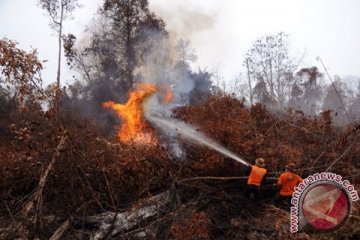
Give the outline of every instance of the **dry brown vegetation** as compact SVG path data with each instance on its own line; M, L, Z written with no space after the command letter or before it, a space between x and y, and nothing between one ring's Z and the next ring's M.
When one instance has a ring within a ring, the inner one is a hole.
M62 118L62 124L42 111L38 105L29 103L21 112L14 109L1 116L0 131L0 195L0 235L2 239L29 238L49 239L64 221L69 220L69 225L61 235L61 239L89 239L100 225L87 222L87 217L109 211L120 212L136 208L139 199L144 199L169 190L171 199L156 215L141 221L136 226L113 235L113 239L141 239L139 233L145 233L148 239L323 239L357 239L359 235L358 223L360 210L358 203L354 204L353 215L347 224L336 232L327 234L289 234L289 213L273 207L271 198L275 191L270 187L266 188L265 203L259 206L242 197L244 179L231 179L226 177L245 176L245 167L209 149L185 144L186 157L182 160L174 159L163 145L143 146L119 143L117 139L102 136L94 125L87 120L68 116ZM299 165L302 177L331 167L330 171L343 175L358 188L360 183L359 171L360 143L359 134L360 126L355 124L344 129L332 127L329 112L324 112L320 118L310 118L298 111L289 110L276 117L259 104L248 110L241 101L228 96L211 96L205 103L197 106L184 106L174 110L174 117L196 125L203 132L250 162L260 156L267 160L267 166L273 177L277 176L287 162L292 161ZM39 192L39 180L56 154L57 159L45 182L40 205L26 209ZM59 142L66 135L65 145L59 148ZM200 178L203 176L211 176L220 178Z
M18 48L15 42L5 39L0 40L0 239L179 239L360 239L359 221L360 205L354 202L352 215L346 225L334 232L289 234L289 213L273 206L273 197L276 191L271 183L264 186L263 200L259 205L243 197L246 177L246 167L207 148L190 144L178 138L185 155L180 160L172 155L159 131L153 130L160 137L157 145L122 144L115 136L106 135L103 127L120 122L102 108L102 104L107 101L124 102L127 91L134 87L136 68L143 66L145 55L161 36L166 38L165 23L149 10L147 1L138 0L119 5L120 1L108 0L100 11L107 16L117 32L108 39L107 28L99 29L100 35L94 35L90 47L81 52L71 52L76 37L69 34L65 44L69 65L83 71L82 77L88 84L75 83L66 90L60 89L60 71L57 76L57 84L49 85L44 91L40 73L42 66L36 55L36 51L26 52ZM249 162L259 157L266 159L270 180L275 180L288 162L296 162L302 177L321 171L333 171L348 179L359 191L360 181L360 124L356 123L340 128L334 126L332 117L335 113L326 110L317 117L310 117L299 111L290 109L284 112L270 113L264 105L268 99L265 84L255 87L264 104L254 104L250 109L238 98L217 93L220 89L212 89L211 74L205 71L192 72L188 60L193 58L189 42L181 42L177 49L184 54L168 70L177 76L176 83L184 83L183 78L191 78L195 86L188 94L190 104L172 110L172 117L194 125L197 129ZM309 74L315 76L304 90L305 95L320 87L312 84L319 74L316 68ZM293 101L306 100L297 85ZM144 29L156 30L154 36L150 36ZM128 37L118 42L119 35ZM313 91L313 95L319 96L321 91ZM124 21L132 17L138 21ZM126 17L117 18L126 12Z

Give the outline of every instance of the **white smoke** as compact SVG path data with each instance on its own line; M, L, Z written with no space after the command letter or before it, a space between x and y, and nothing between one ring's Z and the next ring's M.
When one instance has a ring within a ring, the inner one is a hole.
M189 46L190 42L182 40L178 43L182 43L178 45L172 39L166 38L156 39L156 44L152 44L152 48L146 56L143 66L136 71L142 76L142 81L146 83L151 83L160 88L165 86L171 88L173 95L173 100L167 105L163 105L161 93L151 96L146 102L144 107L147 120L160 130L162 139L167 148L175 157L180 158L184 157L184 152L181 143L178 141L179 133L175 128L161 122L181 126L183 130L182 136L194 143L210 147L232 158L239 160L239 158L211 140L200 134L194 134L193 127L182 124L175 124L176 120L171 118L172 113L171 109L184 105L189 103L191 93L195 86L195 81L191 76L191 70L188 62L196 59L192 49ZM192 133L189 135L183 133L188 129ZM190 52L184 53L186 51Z

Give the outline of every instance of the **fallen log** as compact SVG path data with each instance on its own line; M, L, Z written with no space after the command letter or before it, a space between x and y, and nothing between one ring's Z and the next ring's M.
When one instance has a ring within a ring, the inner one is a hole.
M40 212L41 210L43 199L43 190L48 177L50 173L53 169L62 149L63 149L66 143L67 138L68 138L66 134L64 134L61 138L61 139L48 166L46 170L42 175L39 182L38 187L35 193L34 192L34 196L33 200L28 203L23 210L25 215L27 215L33 208L36 202L37 212Z
M49 240L57 240L61 239L61 238L65 231L66 231L70 228L71 224L71 223L73 220L73 218L71 217L64 222L63 223L54 233L50 238Z
M49 175L53 169L59 156L61 152L64 148L66 144L68 137L65 131L61 138L57 147L56 148L52 158L44 173L41 175L39 183L37 189L34 193L31 199L25 206L22 211L22 214L25 219L30 219L35 226L34 227L36 228L38 224L42 225L41 217L42 217L43 194L44 187ZM26 239L25 228L23 222L19 222L16 227L16 231L22 236ZM32 212L35 207L35 215L33 216Z
M71 216L63 222L53 234L49 239L50 240L57 240L61 239L63 235L72 225L74 221L74 217L72 216ZM85 203L81 206L75 210L75 213L77 213L81 210L83 209L91 203L93 202L93 200L89 200L91 201ZM47 217L53 221L54 217Z
M133 205L128 211L121 213L115 212L111 212L103 213L98 215L85 217L82 221L86 223L99 224L100 228L91 238L92 240L109 239L115 235L121 232L129 230L145 219L156 215L162 207L164 207L171 200L169 191L167 191L149 198L150 199L141 200Z
M182 183L190 181L203 180L221 180L225 181L232 180L244 180L249 178L248 176L244 176L228 177L219 177L207 176L203 176L201 177L197 177L187 178L180 180L178 180L178 183ZM279 178L272 177L268 177L265 179L274 181L278 179Z

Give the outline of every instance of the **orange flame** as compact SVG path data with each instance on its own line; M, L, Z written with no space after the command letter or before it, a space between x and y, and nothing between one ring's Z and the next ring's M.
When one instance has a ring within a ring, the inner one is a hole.
M158 90L155 85L147 83L142 83L137 86L136 90L129 92L129 99L124 105L112 102L111 101L103 103L103 107L113 109L119 117L123 119L123 123L121 128L119 129L118 134L119 140L124 143L128 143L133 141L137 143L150 144L156 144L157 141L148 125L146 123L143 118L143 103L153 94Z
M165 105L169 104L173 99L174 96L172 91L169 85L167 85L162 88L163 97L162 102Z

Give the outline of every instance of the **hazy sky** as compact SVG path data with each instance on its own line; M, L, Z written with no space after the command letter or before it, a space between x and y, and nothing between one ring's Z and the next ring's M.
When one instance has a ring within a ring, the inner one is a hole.
M150 0L150 6L167 24L167 29L178 38L189 38L198 56L197 66L211 70L215 65L219 65L222 75L229 80L239 72L244 70L242 64L246 51L250 48L253 41L266 34L284 31L290 35L290 48L294 57L299 57L306 51L306 56L301 64L305 66L315 65L320 66L314 57L321 56L332 75L337 74L341 76L350 75L360 75L360 13L360 0L354 0L213 0ZM0 38L5 37L16 40L20 43L20 47L25 49L38 48L40 58L48 60L43 76L47 83L55 80L56 68L57 40L48 24L49 20L42 9L37 6L37 0L0 0ZM80 37L85 27L93 18L97 8L101 4L102 0L80 0L84 7L75 11L75 19L65 23L65 33L71 32Z

